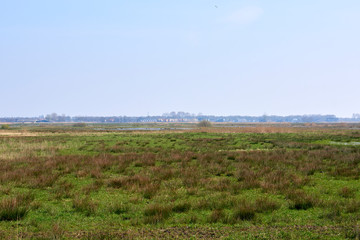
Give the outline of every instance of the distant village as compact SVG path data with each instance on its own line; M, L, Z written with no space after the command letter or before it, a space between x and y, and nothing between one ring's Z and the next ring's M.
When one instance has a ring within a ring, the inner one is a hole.
M253 123L277 122L300 123L326 123L349 122L360 122L360 114L353 114L352 118L340 118L333 115L301 115L279 116L273 115L251 116L218 116L210 115L194 114L183 112L171 112L169 113L165 113L160 116L139 116L135 117L125 116L74 116L74 117L63 115L65 114L59 115L55 113L49 114L45 116L33 117L4 117L0 118L0 122L17 123L72 123L76 122L95 123L164 123L168 122L171 123L198 122L203 120L207 120L213 122Z

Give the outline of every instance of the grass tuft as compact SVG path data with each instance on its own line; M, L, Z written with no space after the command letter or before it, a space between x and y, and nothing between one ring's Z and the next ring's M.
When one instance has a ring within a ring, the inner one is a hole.
M76 211L84 213L87 216L89 216L95 213L97 208L97 204L94 202L88 197L81 198L79 197L75 197L72 202L72 206L74 209Z
M344 187L340 189L339 192L338 192L341 197L348 198L353 198L355 195L355 190L348 187Z
M240 220L245 221L253 220L255 217L256 213L256 209L253 204L245 200L241 200L235 207L233 211L233 220L238 221Z
M108 208L109 212L120 215L121 214L127 213L129 210L129 205L125 204L121 202L114 202L110 204Z
M147 206L144 211L144 223L149 224L155 224L159 223L163 221L169 217L171 213L171 207L164 205L157 204L153 204Z
M0 221L12 221L19 220L25 217L29 209L29 205L30 199L25 195L19 195L19 196L12 198L10 198L2 199L0 203Z
M215 223L219 222L223 220L225 216L223 210L219 209L216 209L212 211L209 217L209 222L211 223Z
M257 212L271 212L280 208L280 204L277 202L266 197L261 197L257 199L256 199L255 203L255 207Z
M172 208L172 211L175 212L179 213L186 212L191 209L191 204L184 202L182 203L180 203L176 205Z
M290 201L289 209L302 210L306 210L313 207L319 202L318 199L313 196L308 194L301 190L297 190L293 191L289 191L287 194L287 197Z

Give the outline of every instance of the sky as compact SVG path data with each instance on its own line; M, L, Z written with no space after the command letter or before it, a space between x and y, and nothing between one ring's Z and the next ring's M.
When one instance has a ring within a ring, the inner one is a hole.
M73 116L129 116L160 115L165 112L178 111L216 115L253 115L335 114L340 117L348 117L360 112L360 0L297 0L293 1L275 0L145 0L0 0L0 117L33 116L55 113Z

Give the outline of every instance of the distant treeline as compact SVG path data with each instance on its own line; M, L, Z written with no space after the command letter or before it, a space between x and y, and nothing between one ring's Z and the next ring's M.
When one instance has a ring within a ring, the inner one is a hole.
M220 116L204 115L184 114L183 112L179 112L179 114L164 114L161 116L140 116L136 117L120 116L78 116L72 117L63 115L49 114L45 116L35 117L8 117L0 118L0 122L19 123L27 123L31 122L33 123L56 122L82 122L105 123L135 123L158 122L198 122L203 120L207 120L213 122L223 122L246 123L273 122L305 123L313 122L318 123L355 122L360 122L360 118L355 115L351 118L339 118L334 115L302 115L280 116L271 115L255 116Z

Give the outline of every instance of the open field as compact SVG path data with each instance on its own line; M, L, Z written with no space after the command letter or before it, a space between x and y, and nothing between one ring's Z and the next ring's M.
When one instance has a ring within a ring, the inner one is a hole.
M360 239L360 125L336 124L219 124L209 128L197 128L195 124L152 124L142 125L88 124L84 126L74 126L70 124L13 125L8 129L0 131L0 239L157 239L161 238L200 239L220 238L225 239Z

